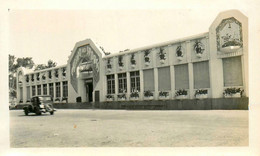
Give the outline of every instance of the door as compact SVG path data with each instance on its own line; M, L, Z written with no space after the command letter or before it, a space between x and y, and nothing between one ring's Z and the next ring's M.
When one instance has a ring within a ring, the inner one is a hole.
M89 102L93 102L93 95L92 97L93 93L93 85L92 78L91 80L87 80L85 81L86 91L87 101Z

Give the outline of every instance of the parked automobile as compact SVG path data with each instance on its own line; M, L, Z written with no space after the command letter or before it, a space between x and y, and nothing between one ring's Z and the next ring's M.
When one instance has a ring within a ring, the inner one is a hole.
M52 97L47 95L42 95L44 96L36 96L32 97L31 101L28 106L23 107L23 108L25 115L28 115L30 113L36 113L36 115L41 115L43 113L48 113L49 111L50 115L53 115L54 113L54 111L56 111L53 107L53 102Z
M9 101L9 110L16 108L17 108L17 104L16 101Z

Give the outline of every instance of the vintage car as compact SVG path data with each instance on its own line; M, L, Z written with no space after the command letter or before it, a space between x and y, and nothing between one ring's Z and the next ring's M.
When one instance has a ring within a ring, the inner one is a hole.
M47 95L42 95L44 96L36 96L32 97L31 101L28 106L23 107L23 108L25 115L28 115L30 113L36 113L36 115L42 115L40 114L49 112L52 116L54 113L54 111L56 111L53 107L53 102L52 97Z

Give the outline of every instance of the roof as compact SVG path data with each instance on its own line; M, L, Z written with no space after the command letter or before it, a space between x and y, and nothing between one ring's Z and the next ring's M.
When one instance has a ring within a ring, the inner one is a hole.
M138 52L136 51L141 51L149 49L153 49L153 48L166 46L177 43L184 42L190 40L192 40L205 37L208 36L208 32L204 32L206 33L203 33L196 35L191 36L179 39L173 40L168 41L156 44L153 44L151 45L138 48L137 48L123 52L121 52L113 54L108 55L102 58L104 59L117 56L122 55L133 53Z

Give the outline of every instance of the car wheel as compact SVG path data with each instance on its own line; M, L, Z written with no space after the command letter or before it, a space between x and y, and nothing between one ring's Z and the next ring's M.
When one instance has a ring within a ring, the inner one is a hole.
M52 111L51 110L50 115L54 115L54 111Z
M36 115L41 115L40 109L37 107L36 106L35 111Z
M25 115L28 116L28 110L24 110Z

